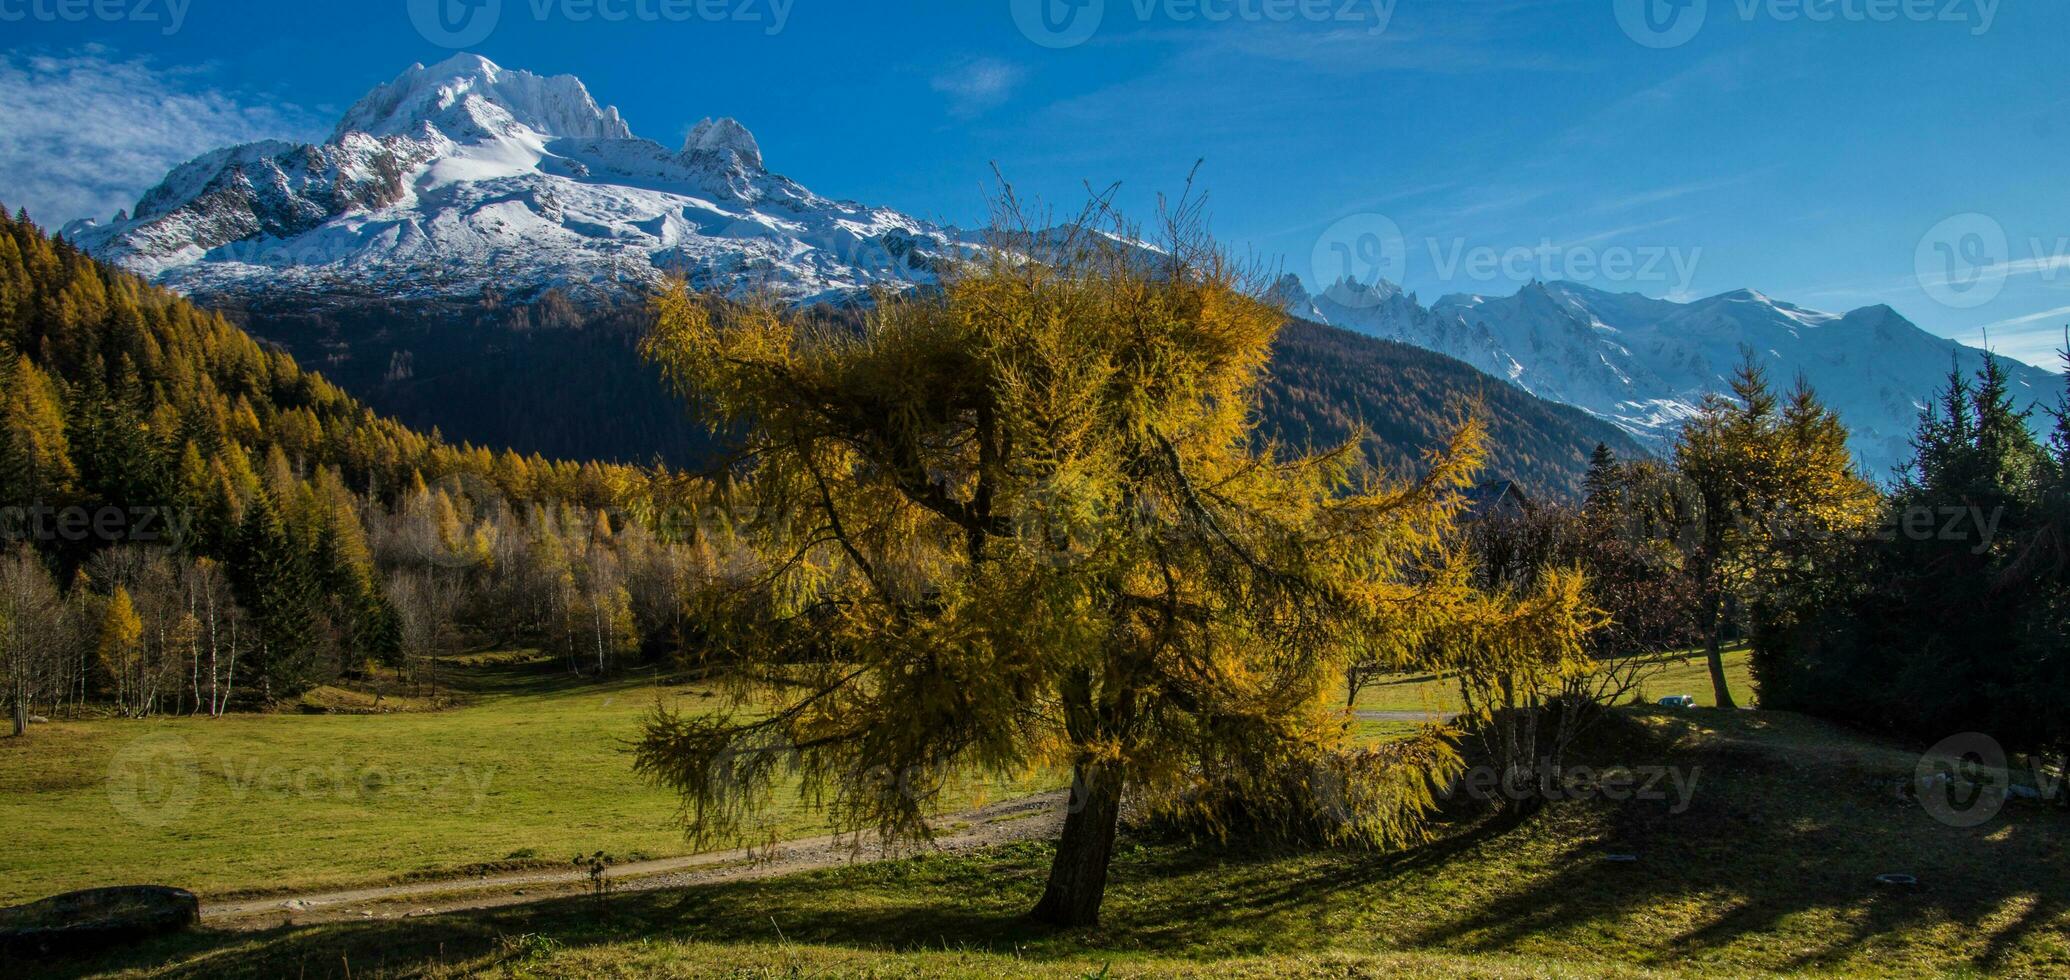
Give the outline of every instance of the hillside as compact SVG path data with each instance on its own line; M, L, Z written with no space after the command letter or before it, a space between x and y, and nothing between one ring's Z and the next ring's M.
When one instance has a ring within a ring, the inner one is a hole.
M1578 409L1544 400L1489 376L1456 359L1402 343L1387 341L1297 319L1290 322L1277 340L1270 382L1264 387L1262 412L1267 430L1293 445L1325 445L1346 437L1357 423L1368 427L1367 451L1375 461L1398 472L1413 472L1420 463L1420 452L1435 444L1458 414L1471 410L1488 424L1492 450L1487 472L1519 481L1533 493L1577 497L1592 449L1600 442L1628 460L1647 452L1615 426Z
M270 455L281 457L299 479L329 468L353 491L391 497L415 474L429 481L460 473L496 484L513 499L570 499L600 505L610 500L608 472L600 467L499 454L412 428L376 412L280 347L266 346L222 316L89 255L0 210L0 393L7 438L0 443L11 476L0 503L138 506L198 505L224 482L244 500L261 491Z
M420 664L454 633L440 611L457 592L427 592L419 573L485 564L492 541L505 572L515 572L523 535L584 552L611 528L601 509L623 503L638 474L594 463L567 463L455 444L380 416L278 348L267 348L217 314L90 257L26 222L0 215L0 504L14 631L40 640L10 646L9 674L18 727L29 713L65 714L96 698L133 717L271 707L335 678ZM599 555L650 545L644 535L608 540ZM626 612L629 606L609 591L585 608ZM659 602L638 626L672 622L675 613ZM590 576L595 589L616 590L617 579L601 573Z
M478 302L390 301L313 312L284 302L228 307L252 331L315 363L378 410L414 426L480 444L509 446L528 453L697 468L711 461L716 444L635 352L646 322L644 310L621 305L587 310L551 293L536 303L507 303L494 296ZM1576 494L1591 451L1601 441L1629 459L1645 452L1612 424L1502 384L1447 356L1296 320L1282 333L1260 408L1265 434L1295 445L1325 445L1341 440L1360 422L1371 430L1366 446L1375 463L1412 473L1460 412L1483 406L1495 446L1489 469L1543 493Z

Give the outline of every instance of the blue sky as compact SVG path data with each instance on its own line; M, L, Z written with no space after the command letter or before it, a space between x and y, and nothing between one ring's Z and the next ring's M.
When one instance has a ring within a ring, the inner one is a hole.
M1142 215L1200 159L1216 233L1237 250L1312 281L1381 273L1430 299L1451 292L1507 293L1529 278L1570 278L1608 289L1682 298L1746 288L1827 310L1886 302L1930 330L2050 366L2070 318L2070 200L2061 171L2070 152L2070 91L2059 78L2070 4L2024 0L998 0L868 3L845 0L373 0L287 4L192 0L0 0L0 198L51 224L129 204L173 163L218 144L261 136L321 138L351 101L414 62L436 62L462 46L512 68L580 75L600 102L618 106L638 134L673 145L702 116L735 115L758 135L770 166L820 191L963 225L982 223L995 162L1024 192L1067 209L1092 185L1121 182L1123 202Z

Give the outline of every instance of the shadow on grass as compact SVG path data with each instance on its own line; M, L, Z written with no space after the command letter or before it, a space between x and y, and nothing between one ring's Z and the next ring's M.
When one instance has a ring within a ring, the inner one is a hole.
M1565 802L1513 826L1484 821L1427 846L1390 854L1209 847L1137 838L1126 839L1117 858L1102 927L1058 932L1023 917L1039 895L1050 856L1046 844L1017 844L979 853L862 865L775 879L614 896L602 904L581 898L448 916L174 937L101 959L42 962L38 975L155 967L172 976L415 974L450 964L479 971L531 955L530 950L672 940L730 945L800 943L882 951L985 950L1041 961L1126 953L1205 958L1343 949L1525 954L1569 960L1693 968L1727 964L1740 969L1976 970L2047 973L2070 961L2062 940L2070 888L2060 875L2070 823L2061 813L2019 807L1979 829L1946 828L1890 792L1898 774L1882 758L1846 763L1846 753L1777 754L1732 737L1674 760L1702 772L1686 810L1670 802ZM1885 871L1918 875L1920 888L1896 892L1873 883ZM1759 734L1762 719L1722 722ZM1609 853L1638 855L1635 863L1606 862Z

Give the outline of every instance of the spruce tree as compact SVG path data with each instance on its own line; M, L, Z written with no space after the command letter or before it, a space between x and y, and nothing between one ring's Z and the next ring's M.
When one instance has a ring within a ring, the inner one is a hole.
M229 565L240 603L252 612L260 637L260 646L251 662L262 692L269 698L291 697L314 683L313 599L317 588L306 552L299 548L273 496L262 493L250 502L232 545Z
M1619 507L1617 498L1620 494L1620 468L1614 453L1606 444L1598 443L1593 452L1589 468L1584 479L1585 507L1593 515L1612 513Z

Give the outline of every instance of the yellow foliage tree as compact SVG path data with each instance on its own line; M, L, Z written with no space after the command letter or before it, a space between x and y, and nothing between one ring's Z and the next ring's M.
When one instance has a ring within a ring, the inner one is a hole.
M1502 616L1504 599L1475 593L1451 543L1459 495L1482 459L1483 429L1469 422L1405 484L1369 471L1353 439L1315 452L1268 444L1256 434L1254 403L1283 314L1253 298L1252 283L1204 238L1186 205L1167 217L1161 249L1121 245L1133 232L1028 233L1008 201L995 246L930 296L884 297L860 328L773 308L695 300L680 282L658 298L646 352L719 433L746 434L737 465L724 480L678 485L682 504L723 512L726 558L699 609L712 656L752 666L735 674L741 715L657 713L636 752L640 771L683 794L693 835L736 837L770 803L777 778L796 771L844 830L874 829L889 839L927 834L926 814L951 776L1053 767L1073 773L1073 797L1037 918L1066 925L1097 921L1124 792L1147 811L1216 818L1212 803L1337 814L1336 832L1372 840L1414 836L1453 755L1438 737L1368 752L1349 744L1349 716L1333 696L1356 647L1406 667L1447 646L1431 639L1469 619L1529 647L1525 630L1572 631L1572 618Z
M140 686L140 674L143 657L142 641L143 625L135 610L129 591L123 587L118 587L108 601L101 622L96 651L97 663L108 682L114 686L117 703L128 710L142 712L129 702L132 690Z
M1693 492L1697 512L1684 542L1688 571L1699 589L1699 624L1706 638L1706 654L1717 705L1728 709L1736 706L1724 672L1722 651L1725 628L1745 592L1787 554L1776 545L1792 536L1826 536L1857 527L1873 518L1879 501L1875 488L1856 473L1845 426L1801 379L1786 396L1778 396L1750 349L1732 378L1730 395L1713 394L1683 426L1675 455L1676 471Z

